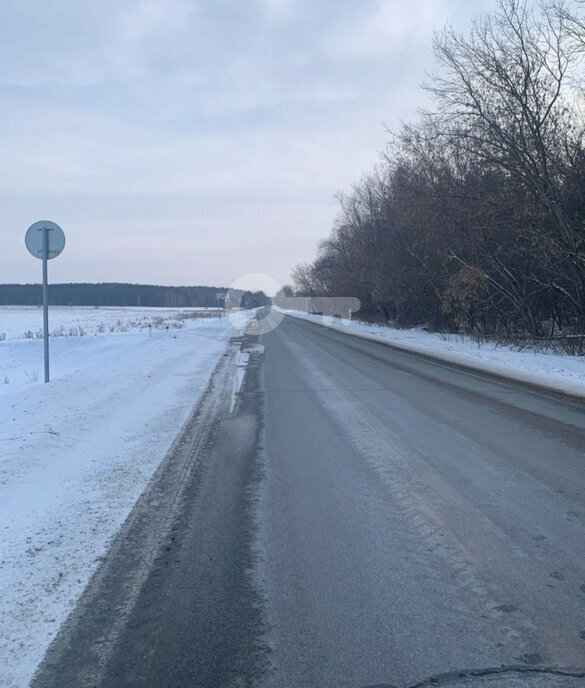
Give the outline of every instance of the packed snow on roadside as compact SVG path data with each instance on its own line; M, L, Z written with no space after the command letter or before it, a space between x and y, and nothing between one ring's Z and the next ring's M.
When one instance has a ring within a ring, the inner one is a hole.
M286 311L289 315L307 320L367 339L384 342L401 349L432 356L446 362L467 366L477 370L545 387L551 390L578 396L585 396L585 357L523 351L515 351L510 347L489 343L478 344L474 339L460 335L451 335L432 333L421 328L399 329L381 325L369 324L355 320L342 320L294 311Z
M175 311L140 309L51 309L51 329L62 327L64 332L82 323L85 336L58 336L51 339L51 383L43 385L43 340L26 338L23 333L39 329L40 310L0 307L0 331L8 335L0 344L0 683L5 688L26 687L45 651L91 577L111 541L155 471L206 386L213 368L236 330L228 319L181 316ZM239 314L243 324L247 315Z

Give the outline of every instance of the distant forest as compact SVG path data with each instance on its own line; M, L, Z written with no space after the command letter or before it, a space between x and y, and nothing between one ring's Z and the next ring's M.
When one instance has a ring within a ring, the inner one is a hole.
M227 291L223 288L204 286L184 286L178 287L117 283L67 283L63 284L50 284L49 289L49 305L82 306L127 306L174 307L214 307L218 305L217 293ZM42 288L40 284L0 284L0 305L42 305Z
M427 324L435 329L518 335L550 336L554 333L585 333L585 3L571 0L537 3L526 0L498 0L495 11L476 21L467 36L448 27L436 36L434 47L438 73L431 75L425 87L434 100L417 120L393 133L377 167L339 198L338 213L330 236L322 242L314 262L298 265L293 273L297 296L352 296L361 300L361 315L382 318L400 325Z

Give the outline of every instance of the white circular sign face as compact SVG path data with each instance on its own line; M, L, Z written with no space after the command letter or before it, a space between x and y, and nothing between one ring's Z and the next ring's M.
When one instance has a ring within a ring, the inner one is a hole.
M65 236L63 231L56 223L46 220L36 222L30 226L25 235L25 243L28 250L35 258L43 259L43 237L46 228L48 237L48 259L52 259L58 256L63 251L65 244Z

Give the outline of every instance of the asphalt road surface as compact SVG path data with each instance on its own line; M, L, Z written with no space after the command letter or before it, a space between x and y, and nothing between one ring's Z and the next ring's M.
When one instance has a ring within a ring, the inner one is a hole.
M191 423L119 535L109 555L46 657L33 683L36 688L98 686L118 688L122 686L228 688L354 688L377 685L434 685L500 688L585 686L585 541L585 407L580 403L470 372L288 317L273 331L260 337L251 330L240 344L253 352L234 412L222 391L232 383L229 351ZM573 669L567 674L549 671L552 667ZM432 684L423 678L442 675Z

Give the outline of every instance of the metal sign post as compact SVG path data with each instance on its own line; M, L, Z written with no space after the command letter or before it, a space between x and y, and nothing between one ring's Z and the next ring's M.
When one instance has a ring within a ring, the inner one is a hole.
M44 379L45 383L49 382L49 336L48 313L48 265L49 243L49 231L47 227L41 228L43 240L42 263L42 270L43 286L42 290L43 298L43 322L44 344Z
M223 292L217 292L216 295L217 300L218 304L218 317L221 318L221 307L220 303L223 299L224 301L224 312L225 310L225 302L226 294Z
M42 274L43 284L42 288L43 302L43 326L44 348L44 382L48 383L50 379L49 366L49 331L48 308L48 260L57 257L63 251L65 244L65 236L62 230L56 223L49 221L39 221L30 226L25 236L25 244L28 250L33 256L42 260Z

